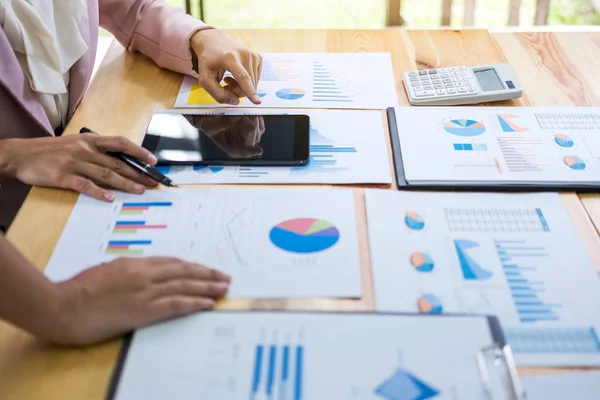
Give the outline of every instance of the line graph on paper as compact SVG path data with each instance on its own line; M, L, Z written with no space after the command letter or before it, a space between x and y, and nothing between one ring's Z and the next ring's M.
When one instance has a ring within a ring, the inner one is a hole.
M238 241L244 234L248 225L244 219L248 207L244 207L243 209L237 210L230 208L225 209L225 214L223 217L223 222L221 228L222 237L216 244L216 249L219 259L223 265L228 265L232 255L238 266L244 266L246 263L242 255Z

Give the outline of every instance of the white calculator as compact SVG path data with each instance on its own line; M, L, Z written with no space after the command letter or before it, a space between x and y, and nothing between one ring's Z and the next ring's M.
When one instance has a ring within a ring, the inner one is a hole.
M494 64L472 67L465 66L406 72L403 78L408 95L410 103L414 105L433 106L439 105L444 106L474 104L520 98L523 91L515 75L508 64Z

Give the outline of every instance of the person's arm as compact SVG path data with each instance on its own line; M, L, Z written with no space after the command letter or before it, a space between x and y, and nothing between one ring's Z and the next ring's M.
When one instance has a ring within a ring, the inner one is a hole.
M4 237L0 234L0 318L19 327L44 340L63 345L85 345L116 337L136 328L158 321L212 308L216 300L225 296L229 287L230 277L217 271L202 266L171 258L124 258L89 269L69 280L58 283L51 282L13 247Z
M199 31L213 28L185 13L183 9L170 6L161 0L99 0L100 26L112 33L119 42L130 51L137 51L149 57L159 66L167 69L197 77L197 73L192 69L192 57L190 42L193 35Z
M211 27L185 13L183 9L170 6L163 0L99 0L100 26L111 32L121 44L130 51L137 51L147 56L161 67L199 78L199 83L217 102L238 105L240 97L247 97L255 104L261 103L256 91L262 70L262 57L235 42L222 31ZM220 85L226 70L232 73L233 78L226 79L226 87ZM198 62L195 70L193 61Z
M59 336L64 327L60 326L63 322L58 319L54 320L59 313L60 303L60 296L57 286L50 281L15 249L4 237L0 234L0 318L5 320L37 336L51 340Z

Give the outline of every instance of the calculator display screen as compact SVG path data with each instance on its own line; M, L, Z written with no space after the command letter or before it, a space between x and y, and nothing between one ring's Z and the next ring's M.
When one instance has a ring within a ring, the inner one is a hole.
M474 73L483 91L496 91L503 90L504 87L501 81L494 68L488 68L486 69L474 70Z

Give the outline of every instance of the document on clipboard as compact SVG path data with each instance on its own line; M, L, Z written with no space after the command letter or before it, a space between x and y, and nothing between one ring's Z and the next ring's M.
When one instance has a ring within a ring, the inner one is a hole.
M115 371L109 398L119 400L135 398L154 399L279 399L296 400L339 399L437 399L471 399L502 400L523 399L523 394L510 348L505 345L499 325L495 317L475 316L421 316L410 314L250 311L216 311L198 314L145 328L136 332L130 342L123 347L121 360Z
M600 185L600 107L397 107L388 109L388 117L398 184L401 189L437 189L442 188L456 190L536 190L540 191L576 189L582 191L597 190Z

